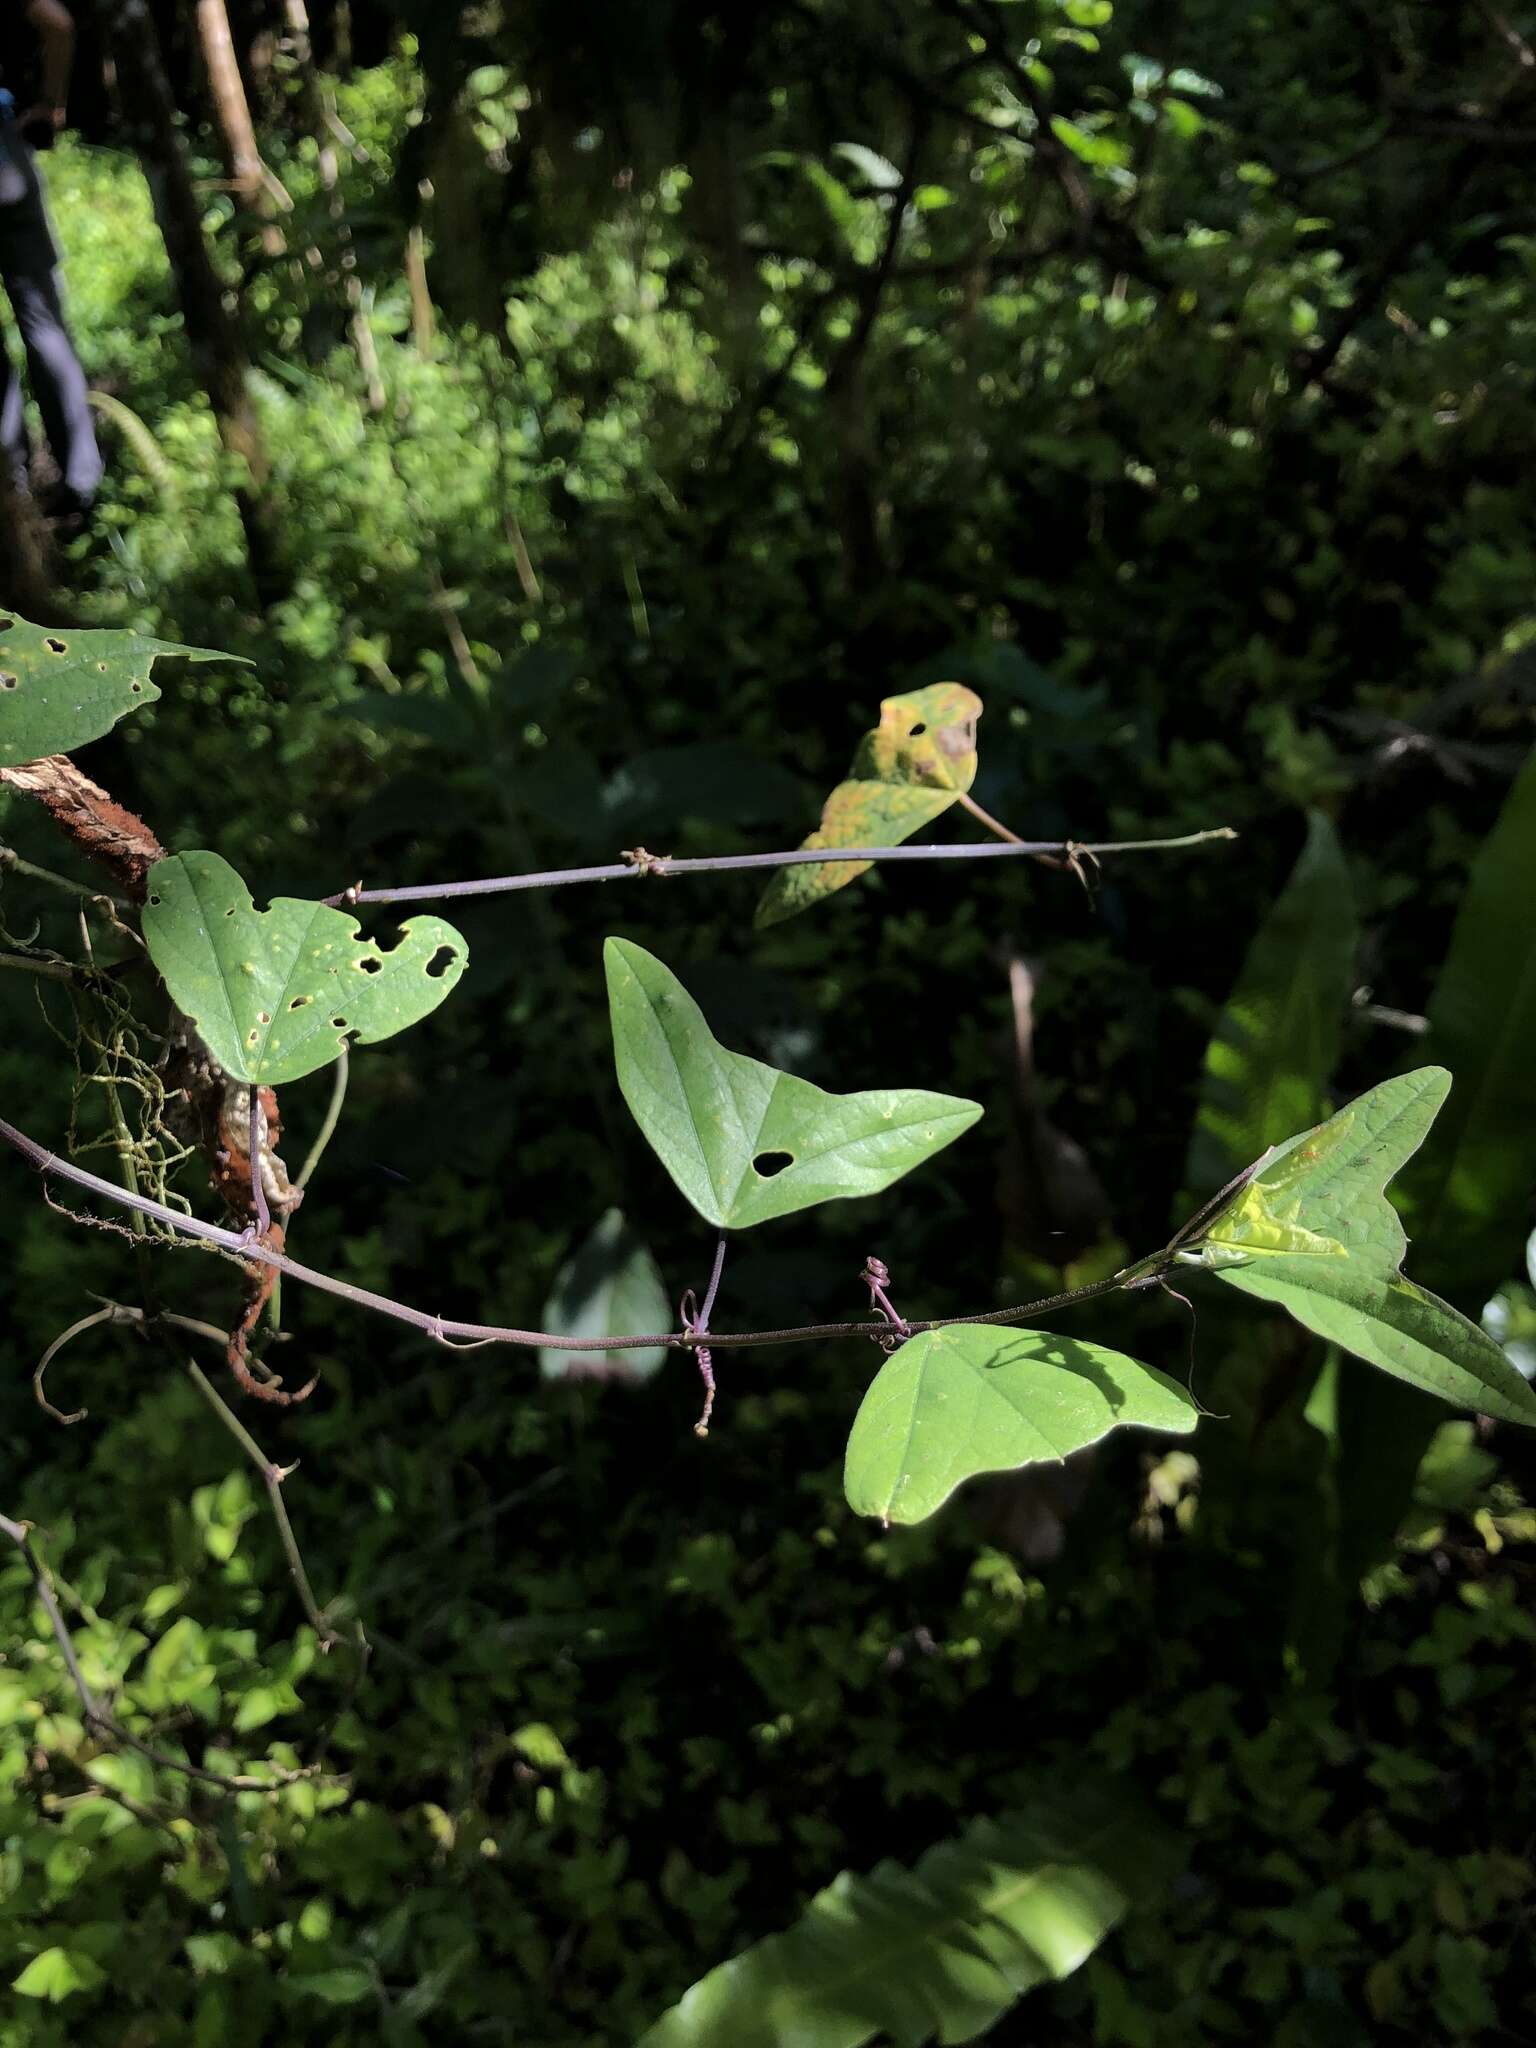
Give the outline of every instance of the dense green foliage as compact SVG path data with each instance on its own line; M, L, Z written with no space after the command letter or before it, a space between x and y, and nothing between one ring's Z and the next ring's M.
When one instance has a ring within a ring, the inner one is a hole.
M408 6L387 60L325 79L346 136L335 213L290 57L253 83L261 144L292 203L277 259L225 190L196 84L186 108L212 247L236 294L283 540L282 591L257 603L229 455L198 380L144 177L121 149L65 142L47 165L77 332L112 459L99 522L68 560L69 617L249 656L251 668L157 664L160 695L81 757L176 853L217 848L260 901L616 857L796 845L889 699L955 680L984 703L972 796L1019 834L1088 839L1238 827L1236 843L1055 874L1022 862L890 867L759 931L752 877L680 879L455 904L472 965L451 1004L354 1061L346 1112L290 1233L298 1257L436 1309L576 1329L581 1248L618 1208L667 1281L702 1289L713 1244L625 1114L604 1005L603 936L672 965L724 1046L838 1094L897 1081L982 1103L976 1129L887 1192L756 1229L731 1255L719 1328L854 1316L874 1250L906 1314L968 1314L1112 1272L1260 1152L1401 1070L1443 1064L1457 1086L1403 1187L1412 1274L1532 1370L1533 770L1532 307L1527 72L1488 10L1066 1L633 10L586 1L473 18ZM315 1294L284 1290L285 1378L323 1377L305 1408L240 1410L273 1459L336 1647L304 1625L262 1488L161 1331L93 1328L49 1365L63 1430L31 1398L44 1347L101 1297L140 1299L132 1247L53 1215L5 1158L1 1511L36 1523L88 1676L142 1736L222 1770L326 1759L333 1774L228 1798L91 1737L20 1558L0 1549L1 2048L244 2048L265 2042L631 2044L706 1971L795 1919L840 1871L909 1870L975 1822L1026 1811L1042 1772L1136 1789L1188 1855L1186 1874L993 2037L1143 2048L1210 2042L1494 2041L1536 2031L1518 1951L1536 1892L1529 1837L1536 1460L1520 1432L1457 1419L1193 1273L1196 1439L1118 1437L1052 1481L985 1479L915 1530L858 1519L843 1499L842 1446L881 1358L867 1342L715 1355L722 1399L705 1445L686 1360L629 1384L541 1376L533 1352L451 1353ZM1 975L0 1113L114 1171L103 1071L153 1086L130 1030L83 1042L56 984ZM1189 1381L1190 1315L1151 1292L1052 1323ZM0 866L6 932L78 956L77 906ZM156 1253L166 1304L225 1327L239 1311L228 1267ZM0 840L34 863L88 875L42 814L0 789ZM326 1109L324 1075L283 1090L294 1159ZM425 231L427 307L404 262L413 226ZM347 277L386 401L372 408ZM209 1214L197 1160L174 1185Z

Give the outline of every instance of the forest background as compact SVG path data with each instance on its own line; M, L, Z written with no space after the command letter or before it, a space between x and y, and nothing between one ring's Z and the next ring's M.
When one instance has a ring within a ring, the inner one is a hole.
M563 1265L613 1207L632 1219L677 1298L710 1251L621 1113L598 962L610 930L665 953L727 1043L839 1088L890 1072L985 1104L976 1133L893 1194L784 1227L730 1266L732 1326L854 1315L872 1250L913 1312L948 1314L1041 1294L1161 1241L1212 1173L1210 1045L1235 987L1253 1019L1241 1122L1267 1142L1425 1054L1424 1018L1489 831L1532 873L1533 568L1536 15L1515 6L1263 0L751 0L318 7L99 0L82 25L71 134L45 166L109 469L91 532L8 570L29 617L127 626L252 662L161 671L164 700L82 757L172 847L216 846L264 898L605 860L794 845L888 695L953 678L983 699L977 801L1025 837L1102 839L1236 828L1235 842L1107 865L1091 886L1019 862L889 868L763 934L739 877L496 899L458 909L474 962L463 1000L364 1060L296 1231L313 1263L411 1300L536 1326ZM227 1798L86 1732L22 1558L0 1562L0 2045L631 2043L704 1971L793 1918L837 1872L900 1862L1064 1783L1091 1786L1183 1865L1078 1972L997 2022L998 2042L1514 2042L1533 2038L1532 1440L1432 1408L1274 1323L1163 1299L1112 1308L1105 1335L1195 1386L1214 1415L1188 1449L1119 1437L1057 1485L987 1482L916 1531L857 1521L841 1498L842 1438L878 1356L866 1342L722 1356L717 1427L700 1443L687 1360L641 1381L543 1378L531 1353L446 1354L313 1295L283 1307L317 1395L294 1411L242 1410L274 1459L325 1620L348 1640L319 1655L255 1474L175 1360L127 1330L95 1329L51 1368L63 1429L32 1398L38 1358L96 1296L133 1298L129 1248L51 1215L11 1163L0 1290L2 1508L37 1525L84 1659L130 1726L236 1768L328 1756L329 1775ZM1508 1054L1536 1030L1529 886L1481 965L1505 1063L1476 1258L1426 1277L1532 1364L1533 1081ZM60 1146L74 1078L49 1001L11 975L0 1036L0 1102ZM5 922L68 944L75 913L18 869L3 875ZM0 838L26 861L87 873L23 801L0 791ZM190 1312L226 1316L234 1287L181 1259L164 1283ZM325 1113L316 1082L284 1093L299 1153Z

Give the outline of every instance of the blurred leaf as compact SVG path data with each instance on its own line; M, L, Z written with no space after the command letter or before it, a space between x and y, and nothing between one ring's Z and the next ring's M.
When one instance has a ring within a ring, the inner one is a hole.
M125 714L158 700L161 693L150 677L156 657L175 656L196 662L227 661L250 667L244 658L152 638L132 631L39 627L8 611L0 620L0 767L13 766L72 750L107 733Z
M387 695L377 690L345 701L336 708L340 714L378 731L401 731L458 751L469 752L484 742L480 725L459 700L422 694Z
M879 2034L902 2048L975 2039L1027 1991L1076 1971L1132 1906L1144 1902L1171 1880L1183 1851L1153 1817L1112 1786L1042 1792L1027 1809L971 1823L959 1837L930 1848L911 1870L888 1860L865 1877L845 1872L812 1900L801 1920L785 1934L769 1937L708 1974L642 2036L637 2048L861 2048Z
M1187 1185L1199 1196L1216 1189L1248 1162L1319 1115L1338 1054L1358 935L1350 877L1332 827L1320 812L1309 813L1306 842L1286 885L1256 933L1207 1052L1199 1107L1186 1170Z
M358 920L332 907L304 899L275 898L267 912L258 912L242 879L219 855L201 850L163 860L151 868L142 925L148 950L173 1000L196 1027L204 1043L228 1074L247 1084L276 1085L297 1079L333 1061L350 1037L367 1044L392 1035L436 1010L464 971L468 949L454 928L435 916L412 917L403 924L393 948L358 938Z
M705 1219L720 1228L743 1228L829 1200L877 1193L954 1140L981 1115L979 1104L926 1091L881 1089L840 1096L718 1045L696 1003L663 963L632 942L609 937L604 948L615 1059L621 1089L641 1129L685 1197Z
M610 1207L573 1257L562 1266L543 1312L542 1326L552 1334L583 1337L621 1336L660 1331L671 1326L672 1317L660 1273L648 1248L628 1227L620 1209ZM540 1350L541 1373L545 1379L596 1378L637 1381L651 1377L665 1361L666 1347L656 1346L622 1352Z
M894 191L901 185L901 173L895 164L874 150L862 144L851 142L841 142L834 145L833 154L843 157L859 171L869 185L879 191Z
M980 698L960 683L940 683L882 701L880 724L861 741L847 778L826 800L819 829L802 842L805 848L836 846L881 846L899 843L943 813L974 781L977 764L975 725L983 709ZM760 929L789 917L842 888L867 870L869 862L843 862L828 866L811 863L780 869L759 902L755 922Z
M12 1989L21 1996L58 2003L78 1991L94 1990L107 1981L107 1973L92 1957L80 1951L59 1947L52 1947L39 1952L13 1982Z
M1167 1377L1111 1349L1045 1332L984 1325L961 1325L919 1334L900 1346L867 1390L851 1431L845 1460L845 1493L855 1512L902 1524L918 1523L937 1510L963 1482L979 1474L1062 1460L1120 1426L1132 1425L1185 1434L1195 1427L1199 1412L1186 1390Z
M1403 1188L1403 1208L1423 1249L1421 1262L1438 1286L1470 1308L1478 1305L1514 1267L1528 1226L1528 1200L1536 1175L1536 807L1536 757L1533 752L1474 862L1445 961L1428 1007L1427 1051L1455 1074L1458 1081L1445 1114Z
M735 827L791 819L803 806L805 791L801 779L778 762L739 742L703 742L653 750L630 757L608 782L601 801L616 830L639 832L674 828L681 820L694 819Z

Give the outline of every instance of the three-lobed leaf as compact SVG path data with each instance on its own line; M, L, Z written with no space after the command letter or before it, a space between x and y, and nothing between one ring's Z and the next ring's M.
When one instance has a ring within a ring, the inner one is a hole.
M917 1523L936 1511L964 1481L981 1474L1061 1460L1123 1425L1188 1434L1200 1413L1187 1390L1166 1376L1106 1347L1043 1331L984 1325L958 1325L913 1336L889 1358L867 1390L850 1434L845 1461L845 1493L854 1511L898 1523Z
M1040 1786L1024 1809L970 1823L957 1838L932 1846L911 1869L889 1860L865 1876L845 1872L813 1899L794 1928L765 1939L709 1973L642 2036L637 2048L863 2048L876 2037L902 2048L975 2040L1026 1992L1078 1969L1131 1907L1155 1897L1184 1861L1181 1845L1128 1791L1110 1784L1082 1784L1066 1789Z
M947 810L972 784L977 769L976 724L983 707L980 699L964 685L946 681L882 701L880 724L862 739L847 777L825 802L820 825L803 843L804 848L883 846L899 843ZM755 922L760 929L793 916L867 872L869 862L846 861L824 865L809 863L781 868L759 902Z
M360 938L356 919L330 906L304 899L275 898L267 911L258 911L242 878L216 853L197 851L165 859L151 868L142 923L148 950L174 1002L193 1024L211 1054L231 1077L251 1085L282 1085L330 1063L349 1041L375 1042L408 1027L438 1008L467 965L467 946L455 928L433 915L406 920L393 947Z
M589 1338L627 1336L660 1331L670 1326L671 1313L656 1260L617 1208L610 1208L560 1271L543 1313L543 1328L554 1335ZM624 1351L581 1350L541 1347L540 1371L545 1379L598 1378L638 1381L650 1378L666 1360L665 1346L649 1346Z
M1199 1249L1189 1255L1238 1291L1282 1305L1302 1326L1407 1383L1449 1402L1536 1427L1536 1394L1488 1336L1450 1306L1400 1273L1408 1239L1384 1189L1421 1146L1451 1085L1444 1068L1427 1067L1393 1078L1356 1099L1326 1123L1275 1147L1205 1233ZM1300 1232L1316 1242L1287 1244L1285 1234Z
M918 1089L879 1089L839 1096L719 1044L693 999L663 962L632 942L610 937L604 949L615 1060L620 1087L637 1123L681 1192L705 1220L722 1229L746 1227L826 1201L878 1193L961 1135L981 1114L980 1104Z
M0 617L0 767L11 767L69 751L104 735L126 714L160 698L151 674L156 657L173 656L197 662L245 660L213 650L186 646L126 630L40 627L7 610Z

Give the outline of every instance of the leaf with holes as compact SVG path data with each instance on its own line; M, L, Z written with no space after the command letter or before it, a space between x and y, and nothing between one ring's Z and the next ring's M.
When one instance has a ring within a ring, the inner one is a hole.
M252 1085L281 1085L329 1064L348 1041L373 1042L390 1036L427 1016L443 1001L467 965L467 946L457 930L434 915L410 918L392 947L358 937L357 919L319 902L279 897L259 913L239 875L216 853L197 851L162 860L150 870L142 925L149 952L175 1003L190 1019L212 1055L231 1077Z
M803 842L804 848L878 846L900 843L944 812L971 787L977 770L976 724L984 706L974 692L960 684L946 681L882 701L880 724L861 741L847 779L834 790L824 806L820 827ZM825 865L810 863L780 869L760 900L755 921L760 929L793 916L867 872L870 863L849 861Z
M854 1511L904 1525L919 1522L935 1512L964 1481L978 1475L1060 1460L1127 1424L1181 1435L1194 1429L1200 1413L1187 1391L1172 1379L1114 1350L1047 1332L977 1324L952 1326L915 1335L889 1358L867 1390L850 1434L845 1461L845 1494Z
M243 658L152 638L132 631L38 627L9 611L0 616L0 767L14 766L72 750L104 735L127 713L157 700L161 694L150 675L157 656L173 656L200 662L229 660L248 666Z
M671 1312L654 1257L616 1208L610 1208L561 1271L543 1312L543 1328L559 1336L599 1338L655 1332L672 1326ZM586 1351L541 1347L540 1368L544 1379L596 1378L639 1382L654 1375L666 1358L665 1346L653 1346L625 1351Z
M661 961L631 942L610 937L604 949L615 1057L620 1086L636 1121L684 1196L706 1220L720 1228L743 1228L829 1200L878 1193L960 1135L981 1115L980 1104L919 1090L884 1089L839 1096L718 1044L694 1000Z

